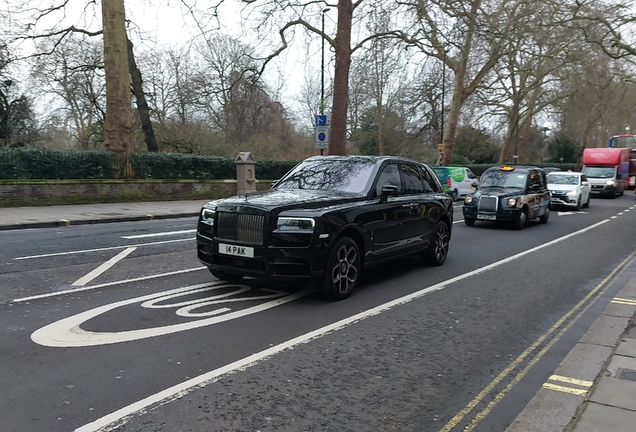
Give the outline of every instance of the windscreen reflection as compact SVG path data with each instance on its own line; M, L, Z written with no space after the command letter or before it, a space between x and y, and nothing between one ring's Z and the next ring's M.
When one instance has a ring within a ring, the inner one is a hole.
M506 188L523 188L525 187L527 175L524 173L513 172L508 171L490 170L492 171L486 171L480 178L479 188L495 187Z
M323 190L356 193L363 192L369 183L375 164L373 161L362 158L351 158L346 160L330 159L305 161L296 167L275 186L275 189L294 189Z

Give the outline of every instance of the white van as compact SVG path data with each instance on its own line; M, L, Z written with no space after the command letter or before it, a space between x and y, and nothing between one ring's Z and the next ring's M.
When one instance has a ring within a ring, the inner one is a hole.
M475 188L473 184L477 182L477 178L469 168L463 167L432 166L433 169L448 194L455 200L460 197L463 197L474 192Z

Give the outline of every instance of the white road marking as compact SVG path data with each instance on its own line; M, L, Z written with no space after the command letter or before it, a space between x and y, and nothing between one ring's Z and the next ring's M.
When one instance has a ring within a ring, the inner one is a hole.
M565 216L577 214L589 214L588 212L580 211L571 211L567 212L557 212L558 216Z
M73 283L72 282L72 286L83 286L102 274L113 266L118 262L126 257L131 253L137 249L136 247L129 247L115 256L84 276Z
M195 238L188 238L184 239L170 240L138 244L108 247L92 249L63 252L47 254L18 257L13 260L22 260L40 258L50 257L55 256L60 256L85 253L97 252L134 247L148 246L164 244L178 242L195 240Z
M302 343L306 343L365 319L379 314L400 305L405 304L433 292L442 290L454 283L488 271L495 268L552 245L594 229L608 222L610 222L606 219L590 226L501 260L418 291L375 307L274 346L171 387L113 412L77 429L76 432L93 432L108 430L121 425L129 418L138 413L147 412L150 407L162 405L216 381L224 375L253 366L272 356Z
M105 287L123 284L140 281L152 279L184 273L206 269L206 266L194 268L152 275L130 279L106 283L85 287L60 291L14 299L9 302L14 303L19 303L39 299L54 297L67 294L71 294L79 292L97 289Z
M196 232L196 229L191 229L187 230L176 231L166 232L161 232L157 233L145 234L127 236L123 236L120 238L129 239L133 239L153 237L167 236L174 235L178 235L180 234Z
M309 288L289 294L284 292L280 294L257 296L234 300L237 301L270 300L256 305L218 316L211 316L206 318L164 326L116 332L93 332L82 329L81 325L86 321L120 307L152 300L174 294L189 295L193 292L198 292L205 287L210 291L218 288L238 287L231 295L247 291L251 288L245 285L235 285L224 282L210 282L147 295L117 302L98 307L52 323L33 332L31 338L35 343L49 347L77 347L96 346L137 340L160 336L197 328L228 321L259 312L281 305L311 294L314 290ZM197 307L186 307L180 309L180 316L198 316L189 313ZM205 301L211 299L219 299L229 294L223 294L201 299L202 305L213 304ZM217 315L223 311L217 311L213 314L199 316Z

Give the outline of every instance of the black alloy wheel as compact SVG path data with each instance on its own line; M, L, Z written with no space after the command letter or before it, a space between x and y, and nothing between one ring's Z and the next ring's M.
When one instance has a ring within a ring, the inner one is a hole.
M239 275L231 274L221 270L216 270L209 267L209 269L212 275L218 279L224 281L232 281L239 280L243 278L243 276Z
M341 300L349 297L359 280L360 274L361 261L359 249L357 243L349 237L343 237L336 242L333 247L328 258L324 274L320 291L326 296L334 300Z
M450 230L447 224L440 220L435 227L434 233L428 248L422 253L421 257L425 262L435 266L441 266L446 260L448 254L450 241Z

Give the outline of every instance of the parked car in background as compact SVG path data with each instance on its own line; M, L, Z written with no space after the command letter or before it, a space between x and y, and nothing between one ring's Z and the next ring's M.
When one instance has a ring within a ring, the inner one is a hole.
M465 198L462 209L466 226L473 226L477 220L483 221L511 222L515 228L521 230L528 220L538 218L543 223L547 223L550 215L550 192L547 187L546 173L538 167L518 166L499 166L488 168L480 177L477 191Z
M203 207L198 221L197 236L197 256L219 280L235 280L247 276L272 279L315 280L319 291L332 299L347 298L357 285L363 268L395 259L416 255L432 265L442 265L447 257L453 221L453 203L429 166L405 158L364 156L316 156L304 160L283 177L269 190L208 202Z
M469 168L463 167L456 167L434 166L433 169L440 182L448 194L452 197L454 201L471 193L475 190L474 184L477 182L477 178Z
M550 172L547 176L548 187L552 196L551 200L552 206L558 205L570 207L579 210L583 207L589 207L591 196L591 186L584 173L576 172L562 172Z

